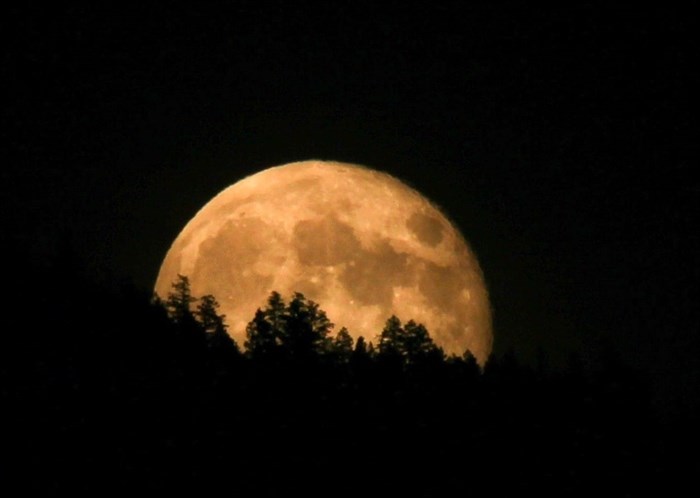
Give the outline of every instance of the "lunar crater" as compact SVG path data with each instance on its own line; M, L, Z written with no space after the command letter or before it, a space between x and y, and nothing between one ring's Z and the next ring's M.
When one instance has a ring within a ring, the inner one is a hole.
M293 245L296 249L297 255L301 264L317 266L323 266L336 265L350 260L361 248L360 242L351 226L338 220L333 216L325 216L318 219L302 220L297 223L293 231Z
M418 212L411 215L406 224L409 229L421 242L430 246L433 247L437 246L444 238L442 223L437 219L423 213Z

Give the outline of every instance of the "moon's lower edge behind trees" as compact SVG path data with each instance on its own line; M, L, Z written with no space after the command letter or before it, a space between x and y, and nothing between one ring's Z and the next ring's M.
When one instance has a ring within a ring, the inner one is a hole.
M213 294L219 301L228 323L231 336L242 346L245 339L245 326L274 289L287 298L296 291L317 302L338 328L347 327L353 336L374 340L391 314L425 324L436 343L448 353L462 355L468 348L482 365L490 353L493 340L489 300L482 273L476 258L459 232L438 209L419 193L389 175L360 166L326 161L305 161L270 168L244 179L225 189L202 208L179 234L164 259L155 286L156 293L164 298L178 274L188 275L193 295Z

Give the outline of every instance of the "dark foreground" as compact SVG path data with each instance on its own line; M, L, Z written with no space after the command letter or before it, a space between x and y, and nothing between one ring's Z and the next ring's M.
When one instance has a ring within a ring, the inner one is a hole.
M0 470L7 487L25 492L223 492L232 496L336 496L361 494L395 496L468 496L479 492L502 496L518 491L543 496L636 496L652 491L667 492L697 468L697 456L682 453L693 442L692 418L663 420L654 413L646 374L626 367L611 354L594 369L573 356L566 369L548 369L544 357L537 367L521 366L514 354L490 359L481 372L471 357L392 355L390 348L357 346L320 351L243 354L229 343L213 341L214 334L173 322L163 307L133 292L106 292L57 277L45 293L30 299L15 299L4 318L0 391L3 415Z

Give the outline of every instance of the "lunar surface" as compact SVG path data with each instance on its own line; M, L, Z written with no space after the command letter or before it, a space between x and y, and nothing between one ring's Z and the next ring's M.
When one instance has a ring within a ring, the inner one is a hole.
M232 337L243 347L246 325L274 289L287 299L296 291L317 302L339 329L345 325L355 339L360 335L374 341L392 313L404 321L411 319L424 324L437 344L448 353L463 354L468 348L482 365L492 349L491 309L478 261L457 229L425 197L389 175L357 165L313 160L269 168L246 178L225 189L204 206L184 228L170 248L162 264L155 287L156 294L165 298L178 274L189 276L193 295L213 294L220 303Z

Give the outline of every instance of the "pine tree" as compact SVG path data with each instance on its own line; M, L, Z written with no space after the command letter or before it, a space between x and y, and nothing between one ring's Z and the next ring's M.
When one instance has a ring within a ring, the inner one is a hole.
M209 334L213 334L219 331L225 332L227 327L225 323L225 315L218 315L219 304L213 295L205 295L200 298L195 315L196 315L205 332Z
M399 341L399 349L407 365L414 365L418 363L424 363L431 359L436 360L442 356L440 351L434 343L427 330L423 324L419 324L411 320L404 325L404 332Z
M191 308L197 299L192 296L188 277L178 274L175 282L171 286L172 289L165 302L165 306L171 318L177 323L195 320Z
M379 350L379 354L385 357L390 356L401 356L402 343L402 337L405 333L400 320L393 314L387 321L380 335L378 348Z
M267 305L264 309L258 309L253 319L246 327L246 339L244 346L247 355L253 358L270 357L279 353L286 328L287 314L284 301L279 293L273 291L268 298Z
M246 335L247 339L244 344L246 354L252 358L259 358L269 356L275 353L278 348L277 339L272 326L267 319L265 312L258 308L252 321L247 324L246 331Z
M282 338L282 347L285 354L292 358L299 360L307 359L328 352L330 348L330 342L327 336L333 325L327 317L325 312L319 308L318 304L307 299L303 294L296 292L286 309L286 323L285 332Z
M369 357L367 344L363 336L359 336L356 342L355 347L353 351L353 356Z
M197 300L191 293L189 279L185 276L178 274L177 279L172 285L172 289L165 303L169 315L175 324L182 355L188 359L189 367L196 371L200 370L205 361L207 345L207 338L203 328L192 311L192 306Z
M231 360L240 355L240 351L237 345L227 332L227 326L225 322L225 315L218 313L219 304L213 295L205 295L200 298L196 314L200 324L207 336L209 347L216 357L222 361Z
M267 301L267 305L264 310L264 315L271 328L272 333L275 338L276 344L280 344L286 328L287 312L284 300L278 292L272 291Z
M333 340L333 351L337 361L343 364L350 362L351 357L354 353L353 348L353 339L346 328L342 327ZM363 340L363 346L364 344L364 338Z
M359 336L355 344L355 347L350 358L350 363L352 370L359 381L361 382L365 380L371 366L374 354L374 349L371 343L368 346L363 336Z
M410 366L430 361L437 362L445 358L443 351L435 345L424 325L417 323L413 320L408 321L404 326L396 316L390 316L379 338L379 357L387 364Z

